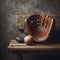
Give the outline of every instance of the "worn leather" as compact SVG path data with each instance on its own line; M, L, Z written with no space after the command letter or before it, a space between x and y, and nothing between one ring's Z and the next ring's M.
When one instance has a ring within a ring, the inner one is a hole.
M52 29L53 23L53 19L50 17L46 15L42 14L38 14L36 15L32 15L28 17L25 19L25 24L24 22L25 26L25 27L27 31L30 35L32 35L34 41L37 42L43 42L47 40L50 35L50 33Z

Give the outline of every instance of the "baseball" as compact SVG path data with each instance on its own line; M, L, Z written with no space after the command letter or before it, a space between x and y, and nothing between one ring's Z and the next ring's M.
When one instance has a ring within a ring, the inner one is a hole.
M26 44L30 44L28 43L32 42L32 36L31 35L27 35L24 39L24 41Z

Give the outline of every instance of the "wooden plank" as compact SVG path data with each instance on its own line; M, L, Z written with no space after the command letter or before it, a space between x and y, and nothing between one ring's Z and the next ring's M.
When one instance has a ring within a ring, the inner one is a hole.
M11 40L10 45L9 43L8 49L12 50L23 51L46 51L50 50L48 51L53 50L60 50L60 44L56 44L46 45L36 44L38 45L27 45L24 43L19 43L15 40Z

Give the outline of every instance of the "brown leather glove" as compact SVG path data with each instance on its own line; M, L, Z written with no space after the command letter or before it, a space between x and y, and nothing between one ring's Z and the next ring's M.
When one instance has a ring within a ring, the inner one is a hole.
M43 14L38 14L36 15L32 15L26 18L28 19L25 19L25 27L27 31L32 37L35 42L42 42L46 41L49 36L50 33L53 25L53 19Z

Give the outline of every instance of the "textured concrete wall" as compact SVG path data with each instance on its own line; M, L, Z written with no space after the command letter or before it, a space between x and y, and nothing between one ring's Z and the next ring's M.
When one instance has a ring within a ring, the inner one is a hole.
M0 35L1 39L0 40L0 53L1 57L0 55L1 59L2 60L9 60L11 56L12 57L11 55L10 57L7 51L7 47L11 39L14 39L16 37L16 33L15 22L16 18L15 20L15 15L18 14L31 14L44 13L48 15L60 15L60 0L0 0ZM34 56L29 55L32 56L30 58L32 59L33 56L34 58L36 57ZM12 60L15 58L11 58ZM60 20L59 23L60 25Z

